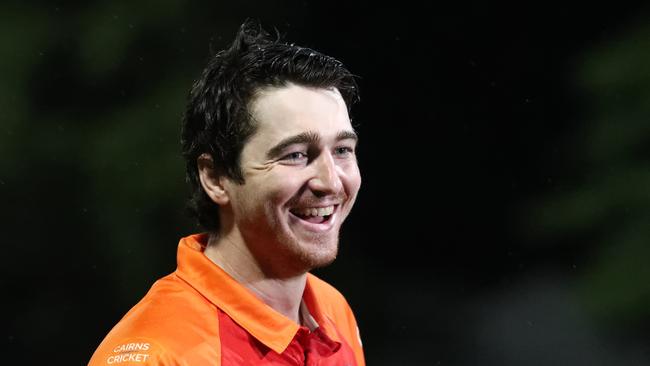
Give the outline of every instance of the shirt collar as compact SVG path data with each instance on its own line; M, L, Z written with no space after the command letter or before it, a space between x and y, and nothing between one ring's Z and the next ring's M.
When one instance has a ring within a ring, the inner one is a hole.
M176 274L229 316L240 326L257 339L271 349L278 353L282 353L290 343L300 328L298 324L276 311L258 298L249 290L240 284L226 272L203 254L208 238L208 233L192 235L181 239L178 249ZM303 297L303 303L308 307L308 312L327 335L338 341L337 332L332 330L329 323L322 312L310 285L313 276L308 274L307 283Z

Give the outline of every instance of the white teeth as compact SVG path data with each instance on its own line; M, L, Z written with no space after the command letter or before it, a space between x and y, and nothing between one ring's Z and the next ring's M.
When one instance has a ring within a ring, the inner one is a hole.
M297 213L303 216L325 216L330 215L332 214L334 210L334 206L327 206L329 207L319 208L308 208L296 210Z

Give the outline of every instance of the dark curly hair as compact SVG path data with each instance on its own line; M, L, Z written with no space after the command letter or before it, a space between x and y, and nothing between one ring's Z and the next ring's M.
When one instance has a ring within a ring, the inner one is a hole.
M257 21L248 20L243 23L230 47L213 55L198 80L193 84L183 120L181 144L186 166L186 178L190 185L191 193L188 207L191 214L197 218L200 225L208 231L219 231L218 207L205 193L200 183L196 159L205 152L211 155L217 172L240 184L245 183L239 160L244 145L256 131L256 126L248 110L257 92L265 87L283 87L290 83L309 87L328 88L337 88L345 101L349 112L352 105L358 101L358 90L355 78L340 61L311 49L285 43L278 34L273 40Z

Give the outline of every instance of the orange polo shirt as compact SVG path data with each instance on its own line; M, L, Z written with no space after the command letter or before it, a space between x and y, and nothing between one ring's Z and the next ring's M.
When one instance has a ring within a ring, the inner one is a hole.
M175 272L157 281L141 301L130 310L110 332L97 349L88 366L111 365L181 365L185 366L280 365L334 365L365 366L364 356L354 315L343 296L334 287L308 273L301 309L301 313L309 326L301 326L268 306L204 255L203 250L207 242L207 234L198 234L181 239L178 249L178 266Z

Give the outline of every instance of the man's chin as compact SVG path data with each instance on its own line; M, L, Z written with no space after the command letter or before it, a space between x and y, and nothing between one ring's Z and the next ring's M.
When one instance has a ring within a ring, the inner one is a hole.
M312 262L308 270L310 270L309 271L314 269L326 267L333 263L336 259L336 255L326 258L320 258L317 260L312 261Z
M285 263L287 267L292 267L294 272L305 272L317 268L325 267L333 262L337 258L339 240L338 236L339 232L338 226L326 232L315 232L303 230L299 227L288 225L282 231L276 238L285 252Z
M301 241L297 243L297 252L298 258L295 259L302 264L307 271L317 268L324 267L332 263L336 259L338 252L338 240L334 240L330 238L320 238L320 240Z

